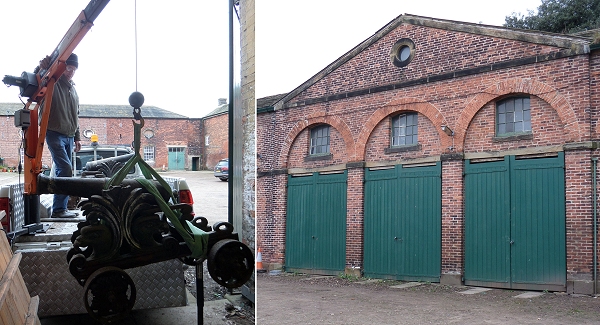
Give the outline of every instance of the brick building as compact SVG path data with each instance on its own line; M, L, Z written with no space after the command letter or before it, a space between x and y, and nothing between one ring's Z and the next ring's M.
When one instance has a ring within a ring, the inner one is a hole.
M144 155L144 159L153 167L157 169L185 170L200 170L203 147L202 134L202 119L194 119L152 106L142 106L141 113L144 120L142 131L140 154ZM82 144L86 145L90 144L89 136L94 133L98 135L100 145L131 145L133 141L133 122L132 107L125 105L80 105L80 128ZM6 103L0 103L0 138L2 142L0 146L0 154L4 160L4 164L8 166L18 166L19 157L20 135L19 129L14 126L14 111L22 108L22 104ZM42 163L51 166L52 162L49 150L44 150Z
M598 253L594 231L597 177L599 103L600 47L584 35L563 35L520 30L407 15L401 15L291 92L259 100L257 115L257 243L262 249L263 262L271 267L285 266L285 270L324 274L354 273L376 278L387 278L507 288L593 293L596 276L594 261Z
M226 99L220 98L218 102L218 107L214 110L202 118L204 126L204 136L205 160L204 158L205 165L204 167L209 170L213 169L221 159L228 158L229 147L229 117L228 112L229 106Z

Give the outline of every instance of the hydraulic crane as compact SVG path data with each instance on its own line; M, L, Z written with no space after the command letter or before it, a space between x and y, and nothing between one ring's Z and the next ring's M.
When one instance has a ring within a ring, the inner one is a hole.
M109 0L92 0L78 16L61 40L50 56L50 66L46 69L40 69L34 73L28 72L23 72L20 77L6 76L2 79L5 84L20 87L20 96L28 99L23 110L15 111L15 126L23 128L24 134L24 193L31 195L38 194L37 177L42 171L41 161L51 104L54 85L66 69L66 61L83 38L93 25L94 21L106 6ZM38 126L38 113L42 100L44 104L43 115ZM36 103L35 108L31 109L32 103Z

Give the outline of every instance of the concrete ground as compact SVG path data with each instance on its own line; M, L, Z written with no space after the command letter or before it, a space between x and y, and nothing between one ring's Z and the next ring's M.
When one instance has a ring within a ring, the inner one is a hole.
M110 323L116 325L179 325L183 324L190 325L194 324L215 325L227 325L232 324L225 316L226 305L229 304L240 308L242 304L241 295L235 295L229 296L225 299L204 302L203 311L203 319L198 318L198 308L196 299L188 292L188 306L142 310L133 310L129 316L121 321ZM94 324L99 323L87 314L81 314L77 315L55 316L41 319L41 325L69 325Z

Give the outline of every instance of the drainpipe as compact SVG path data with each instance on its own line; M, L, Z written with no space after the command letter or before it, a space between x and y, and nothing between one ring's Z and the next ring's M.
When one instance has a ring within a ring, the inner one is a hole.
M596 184L597 162L598 158L593 156L592 160L593 164L593 174L592 178L593 194L593 250L594 248L593 255L593 288L594 296L598 295L597 294L597 182Z

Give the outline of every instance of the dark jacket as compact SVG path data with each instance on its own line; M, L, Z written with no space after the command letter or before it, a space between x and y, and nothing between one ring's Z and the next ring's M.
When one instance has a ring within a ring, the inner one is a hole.
M48 122L48 129L65 135L70 137L74 137L74 141L80 141L79 124L78 120L79 108L79 99L73 83L74 82L66 80L62 75L55 84L53 93L49 119ZM39 118L41 119L43 111L44 103L43 101L40 106Z

